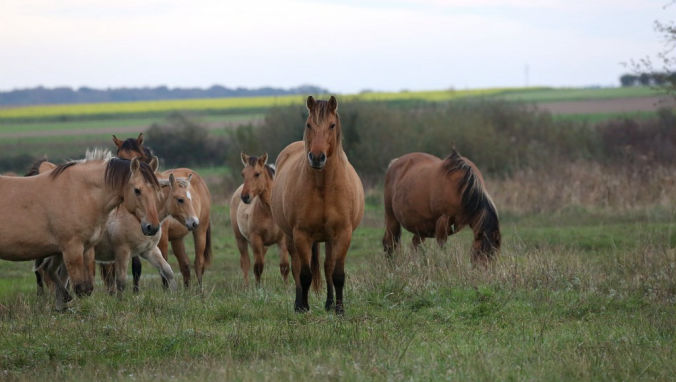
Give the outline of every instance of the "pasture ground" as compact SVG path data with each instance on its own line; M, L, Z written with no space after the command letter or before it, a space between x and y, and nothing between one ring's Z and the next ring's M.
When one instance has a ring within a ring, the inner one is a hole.
M0 378L4 380L68 379L125 380L175 379L278 380L326 378L356 380L670 380L676 373L676 233L672 210L658 209L640 213L603 211L571 208L548 214L502 213L503 251L495 266L488 270L472 269L468 254L472 234L463 230L440 250L429 240L418 254L408 250L409 234L391 262L381 252L382 210L379 192L370 192L364 221L356 232L347 258L346 313L342 318L323 310L324 294L311 295L309 314L293 313L293 284L284 285L279 274L276 248L269 250L261 287L244 287L225 205L218 205L214 214L214 261L207 271L203 292L195 288L165 294L156 272L145 262L141 293L110 296L104 292L99 279L93 296L74 301L66 313L54 313L52 299L37 297L30 263L0 262ZM172 256L172 269L178 269Z

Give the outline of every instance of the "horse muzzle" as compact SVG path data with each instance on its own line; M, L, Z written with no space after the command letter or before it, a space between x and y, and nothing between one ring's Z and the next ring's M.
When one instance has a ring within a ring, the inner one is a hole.
M325 165L327 160L327 156L322 152L318 155L316 155L309 151L308 156L308 160L311 167L315 169L322 169Z
M241 200L246 204L252 203L251 202L252 200L249 194L242 194L241 196Z
M185 225L188 230L190 231L194 231L199 225L199 219L196 217L192 217L187 219L186 220Z
M157 233L160 227L159 225L155 226L149 223L143 222L142 222L141 226L143 234L146 236L151 236Z

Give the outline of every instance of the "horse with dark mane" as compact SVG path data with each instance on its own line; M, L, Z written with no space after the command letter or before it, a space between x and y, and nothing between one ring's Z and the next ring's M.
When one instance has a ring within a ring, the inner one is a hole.
M152 150L146 146L143 145L144 138L143 133L139 133L137 139L129 138L123 141L119 139L113 134L113 141L117 149L116 156L122 159L126 159L130 160L136 158L146 163L150 163L153 157Z
M319 265L319 243L324 241L326 250L324 268L327 286L326 311L334 308L334 287L335 291L335 313L343 314L343 290L345 279L344 265L353 232L362 220L364 209L364 193L362 183L343 150L341 121L337 112L337 101L333 96L327 101L316 101L311 95L307 100L308 117L305 124L303 140L289 144L279 155L276 162L277 171L271 197L273 219L286 235L288 249L291 255L293 275L296 287L295 311L309 311L308 294L311 284L317 291L321 280Z
M141 223L140 228L145 235L151 235L159 230L159 220L157 214L157 194L159 190L159 182L148 165L137 160L128 161L113 158L109 156L65 163L43 174L27 177L0 177L0 192L5 196L0 202L0 207L6 215L12 217L12 224L0 225L0 259L20 261L42 258L54 255L63 260L76 294L80 296L90 294L93 288L91 274L86 265L91 262L85 258L93 254L93 247L100 239L109 214L112 210L121 205L136 217ZM65 289L57 287L57 308L70 298ZM56 272L55 266L50 271Z
M497 210L491 198L485 189L483 177L475 165L468 159L461 156L454 150L449 156L443 159L424 153L409 153L391 161L386 173L384 198L385 210L385 233L383 239L383 245L386 252L391 254L400 241L401 226L413 233L413 244L415 248L426 238L434 236L440 246L444 244L448 236L461 230L467 224L474 230L474 243L472 249L472 262L485 264L499 251L501 239Z

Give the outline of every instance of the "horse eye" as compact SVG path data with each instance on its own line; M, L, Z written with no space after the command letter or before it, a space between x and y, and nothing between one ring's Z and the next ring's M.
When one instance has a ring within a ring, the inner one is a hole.
M333 123L330 125L330 129L334 129L336 125L337 124Z
M134 191L136 195L140 195L141 194L141 190L139 188L135 188Z
M255 177L258 178L260 175L260 173L255 173Z
M311 125L309 123L306 125L308 129L311 129Z
M184 203L184 199L182 198L178 198L177 200L179 204L183 204Z

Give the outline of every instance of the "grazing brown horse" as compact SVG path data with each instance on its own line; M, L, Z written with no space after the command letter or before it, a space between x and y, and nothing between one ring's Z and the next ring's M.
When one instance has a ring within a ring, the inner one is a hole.
M7 216L11 216L11 224L0 225L0 258L15 261L30 260L55 255L62 257L76 294L80 296L90 294L93 288L91 274L87 268L85 256L90 256L94 246L101 236L110 211L121 204L141 222L143 234L152 235L160 228L156 209L158 182L149 166L136 160L129 161L113 159L75 161L60 165L46 173L29 177L0 177L0 193L5 196L0 203L0 208ZM69 299L67 291L57 288L57 308L61 308L64 301Z
M185 179L191 179L186 188L186 197L193 207L197 218L194 222L195 226L190 230L185 222L181 222L172 217L167 218L162 224L162 235L158 246L165 260L168 258L168 243L171 242L173 251L179 263L185 287L189 287L191 275L189 261L183 241L184 237L192 231L195 248L195 257L194 266L198 284L202 286L202 277L206 267L210 264L212 257L210 216L211 196L205 181L195 171L185 168L165 170L157 176L164 178L168 178L170 174Z
M426 153L411 153L392 160L386 172L384 197L386 226L383 241L385 251L390 255L400 240L401 226L414 234L413 244L416 248L426 237L435 237L439 245L443 245L448 236L468 225L474 230L474 243L472 249L472 261L485 263L499 250L501 239L497 211L490 197L486 191L482 175L472 162L453 151L445 160Z
M326 250L324 268L327 287L326 309L330 310L334 305L334 286L335 290L335 310L337 314L343 314L343 291L345 276L344 265L353 232L362 220L364 208L364 193L362 183L343 150L341 140L342 126L337 110L337 101L333 96L327 101L316 101L311 95L307 100L308 115L303 140L288 145L279 155L276 162L277 172L272 191L272 207L273 219L286 235L288 248L292 259L292 267L296 288L295 311L309 311L308 294L311 283L317 291L320 281L318 242L325 242Z
M264 267L264 257L268 246L275 244L279 245L280 257L280 271L286 284L289 271L289 256L284 235L280 229L273 221L270 204L271 192L275 170L267 164L268 154L259 157L249 156L242 152L241 157L244 168L241 172L245 182L233 193L230 203L230 218L240 254L240 265L243 273L245 284L248 284L250 261L247 247L251 245L254 255L254 274L258 286Z

